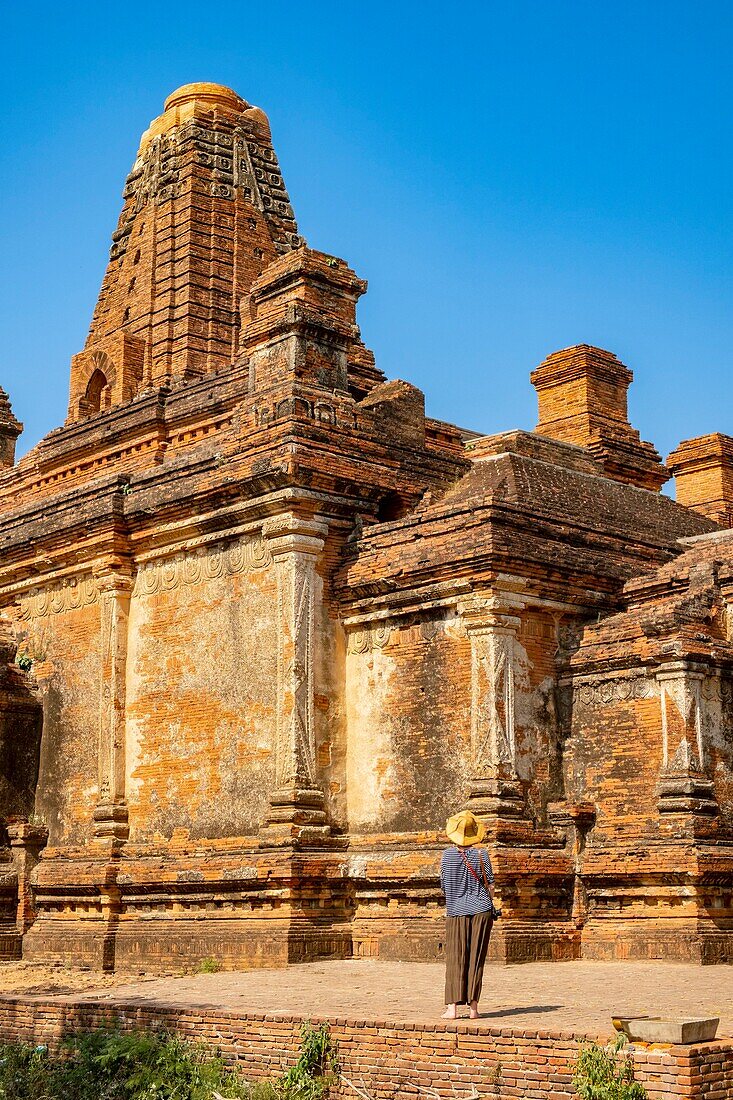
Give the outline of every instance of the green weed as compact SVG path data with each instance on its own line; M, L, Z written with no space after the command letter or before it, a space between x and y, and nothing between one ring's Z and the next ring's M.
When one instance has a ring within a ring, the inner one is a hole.
M208 974L218 973L221 969L221 965L219 961L212 957L207 957L201 960L197 968L197 973Z
M306 1023L301 1031L302 1043L298 1063L281 1078L249 1084L239 1071L228 1067L222 1058L202 1046L186 1042L162 1032L123 1032L111 1028L76 1034L67 1039L58 1055L51 1053L46 1046L20 1043L0 1044L0 1100L217 1100L319 1100L327 1095L328 1085L334 1080L335 1058L327 1025L315 1029Z
M581 1100L647 1100L647 1093L642 1085L634 1080L634 1072L633 1059L629 1053L621 1054L628 1038L621 1032L616 1039L603 1048L594 1043L582 1046L576 1062L573 1085Z

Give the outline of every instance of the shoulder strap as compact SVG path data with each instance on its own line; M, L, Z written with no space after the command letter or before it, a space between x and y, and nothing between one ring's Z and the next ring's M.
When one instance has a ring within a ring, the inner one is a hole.
M488 879L481 854L479 849L478 856L483 878L483 882L469 860L463 848L457 847L458 850L466 866L471 874L480 885L484 885L486 892L490 895Z

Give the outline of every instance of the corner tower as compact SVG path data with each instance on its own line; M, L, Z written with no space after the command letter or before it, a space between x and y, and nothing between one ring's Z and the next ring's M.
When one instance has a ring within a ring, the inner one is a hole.
M589 345L582 344L558 351L548 356L529 376L538 394L539 416L536 432L547 437L587 448L601 464L606 477L655 492L668 480L669 474L653 444L640 440L640 434L631 425L628 418L627 391L633 377L632 371L611 352Z
M266 114L219 84L196 83L183 86L167 98L164 111L143 134L136 159L125 185L122 211L113 237L109 260L84 350L72 358L69 421L80 419L133 398L140 391L228 368L236 354L240 326L239 303L257 277L279 255L299 246L301 242L273 146Z

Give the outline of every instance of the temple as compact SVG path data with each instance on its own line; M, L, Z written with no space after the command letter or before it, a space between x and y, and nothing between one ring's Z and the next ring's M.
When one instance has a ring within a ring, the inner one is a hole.
M584 344L552 353L531 374L540 405L537 429L484 436L426 416L423 393L408 381L386 380L360 336L355 307L367 286L341 259L310 249L299 235L264 113L219 84L191 84L177 90L141 138L85 347L72 357L67 420L16 463L19 422L0 393L0 955L114 968L192 967L212 956L228 967L275 965L327 957L440 958L444 914L437 875L446 816L467 805L487 821L503 914L490 943L495 960L651 958L733 962L733 439L717 433L681 443L666 462L629 424L626 397L633 373L610 352ZM677 503L659 490L674 475Z

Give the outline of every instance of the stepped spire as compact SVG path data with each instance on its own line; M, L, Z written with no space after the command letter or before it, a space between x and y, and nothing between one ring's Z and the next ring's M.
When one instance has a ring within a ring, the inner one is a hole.
M230 365L238 348L240 299L274 258L299 246L301 242L272 143L266 114L220 84L199 83L182 86L167 99L164 111L143 134L138 154L125 186L123 206L85 348L72 361L69 419L77 419L133 398L141 389L216 371Z

